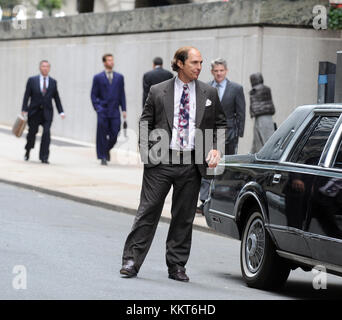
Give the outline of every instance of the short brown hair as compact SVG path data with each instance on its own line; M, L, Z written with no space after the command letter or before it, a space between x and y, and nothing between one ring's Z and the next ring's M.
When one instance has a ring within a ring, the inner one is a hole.
M179 59L184 65L185 62L188 58L188 54L191 49L196 49L193 47L189 46L185 46L183 47L182 47L177 50L171 63L172 70L177 72L179 69L177 63Z
M40 61L39 66L40 66L44 63L48 63L50 65L49 61L44 59L45 60L42 60Z
M109 53L105 54L104 54L102 58L102 61L105 62L106 62L107 57L113 57L113 55Z

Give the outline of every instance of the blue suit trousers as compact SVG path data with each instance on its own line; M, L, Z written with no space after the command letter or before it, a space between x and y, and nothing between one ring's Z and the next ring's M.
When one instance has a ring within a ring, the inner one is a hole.
M97 134L96 142L97 156L98 159L104 159L109 160L109 151L113 148L117 141L117 137L119 133L121 124L120 118L112 118L106 117L98 113Z

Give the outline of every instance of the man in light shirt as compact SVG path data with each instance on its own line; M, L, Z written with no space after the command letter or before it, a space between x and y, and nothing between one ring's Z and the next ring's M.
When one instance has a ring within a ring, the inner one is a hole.
M227 128L225 146L225 155L232 155L237 153L238 143L239 137L243 137L245 124L245 100L243 88L240 84L230 81L227 77L228 69L226 60L219 58L212 61L211 66L211 72L214 78L208 84L217 89L221 104L227 120ZM210 180L206 179L202 179L200 194L201 205L197 207L196 213L203 215L204 202L209 198Z
M211 72L214 78L209 84L217 89L223 110L226 116L228 129L227 130L226 141L225 154L230 155L237 153L238 143L239 137L242 138L244 134L245 120L245 98L242 85L232 81L227 78L228 68L227 63L224 59L220 58L211 62Z
M202 68L202 54L194 47L182 47L176 51L172 64L172 69L178 73L177 77L152 86L149 92L140 121L139 147L144 166L143 182L140 203L133 227L127 238L124 249L120 274L126 277L133 277L137 275L151 245L167 194L173 186L171 217L172 216L166 244L166 262L170 279L187 282L189 278L186 273L185 266L188 260L191 248L192 226L195 215L199 189L202 176L209 178L208 171L216 167L220 159L220 155L218 137L220 128L224 132L226 128L226 120L216 90L207 84L197 80ZM153 155L160 137L162 142L160 161ZM214 140L206 144L203 138L206 131L213 131Z
M49 76L49 74L51 67L50 63L46 60L42 60L39 65L40 75L31 77L28 79L24 96L22 108L22 115L28 117L28 122L29 130L27 136L27 143L25 147L26 151L24 159L28 161L30 157L30 150L34 148L36 135L40 125L43 127L43 133L41 139L39 158L43 164L49 164L48 157L49 159L50 129L53 118L53 110L52 99L54 99L58 112L63 120L65 116L59 96L56 80Z

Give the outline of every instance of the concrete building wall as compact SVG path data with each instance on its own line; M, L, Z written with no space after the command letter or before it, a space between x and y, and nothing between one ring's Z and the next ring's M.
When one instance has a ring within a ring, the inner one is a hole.
M196 46L202 53L204 62L200 80L207 81L211 79L210 62L213 58L222 57L227 59L229 68L229 78L243 85L247 104L245 136L240 142L239 153L245 153L249 151L252 143L253 123L249 116L249 94L250 87L249 78L250 74L259 71L263 73L266 85L271 87L276 110L275 120L279 125L297 105L315 103L317 94L318 61L327 61L336 62L336 52L342 48L342 38L340 32L316 31L312 29L254 26L256 27L241 27L131 34L35 39L8 41L0 41L0 124L11 125L20 110L27 78L38 73L38 62L42 59L48 59L52 65L51 76L57 79L60 95L67 117L64 121L55 116L52 131L54 135L90 142L95 142L96 116L90 101L90 92L93 75L102 71L101 55L106 52L112 52L115 57L115 69L124 75L128 109L128 126L137 131L139 118L142 108L142 74L150 69L153 57L158 55L164 59L166 68L170 69L169 65L175 50L184 45Z

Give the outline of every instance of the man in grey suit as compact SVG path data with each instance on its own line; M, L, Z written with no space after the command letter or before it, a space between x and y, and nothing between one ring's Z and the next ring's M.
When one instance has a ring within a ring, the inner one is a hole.
M226 141L225 154L229 155L237 153L238 141L239 137L243 137L245 124L245 98L242 86L227 79L228 68L227 63L224 59L219 58L211 62L211 71L214 78L209 84L214 87L217 88L222 107L226 116L228 131L227 129Z
M239 137L243 137L245 122L245 98L242 86L227 79L228 68L227 63L224 59L220 58L211 62L211 72L214 78L209 84L217 89L223 110L226 116L228 130L227 128L225 147L225 155L237 154L238 141ZM202 179L200 194L201 205L197 208L196 213L203 214L204 201L207 200L209 195L210 180L206 179Z
M140 121L139 145L141 156L144 162L144 172L140 203L132 229L127 238L124 248L121 273L125 277L133 277L137 275L151 245L167 194L172 186L173 191L170 226L166 243L166 261L170 279L181 281L190 281L184 270L190 253L193 223L201 180L201 176L208 177L212 174L220 159L220 148L223 154L226 120L216 90L210 86L197 80L202 67L202 56L196 48L190 47L184 47L177 50L172 63L172 69L178 73L177 77L151 87ZM214 135L210 142L204 137L209 130Z

